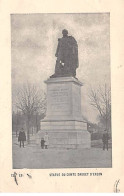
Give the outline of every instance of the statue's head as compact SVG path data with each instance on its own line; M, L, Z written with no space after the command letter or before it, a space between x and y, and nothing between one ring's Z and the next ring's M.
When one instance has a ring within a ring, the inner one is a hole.
M67 36L68 35L68 31L66 29L62 30L62 32L63 36Z

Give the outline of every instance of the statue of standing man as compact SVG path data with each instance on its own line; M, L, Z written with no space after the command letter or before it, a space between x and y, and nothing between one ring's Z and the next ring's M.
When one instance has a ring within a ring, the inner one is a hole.
M65 29L62 31L63 37L58 39L58 45L55 56L57 57L55 69L55 73L51 76L51 78L58 77L70 77L68 76L76 77L76 70L78 67L79 66L78 61L78 46L76 41L73 36L68 36L68 31Z

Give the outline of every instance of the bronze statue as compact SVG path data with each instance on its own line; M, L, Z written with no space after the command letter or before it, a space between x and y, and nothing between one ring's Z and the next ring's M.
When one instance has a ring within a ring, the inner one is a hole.
M63 37L58 39L58 45L57 50L55 56L57 57L55 69L55 73L50 77L67 77L71 76L76 77L76 70L79 65L78 64L78 46L76 41L73 36L68 36L68 31L65 29L62 31Z

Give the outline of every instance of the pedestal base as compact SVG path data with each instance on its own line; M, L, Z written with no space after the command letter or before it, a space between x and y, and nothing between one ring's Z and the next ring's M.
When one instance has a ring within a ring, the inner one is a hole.
M47 85L47 110L45 119L41 121L41 130L38 134L38 138L44 137L45 132L47 132L49 137L49 148L90 148L91 144L90 134L87 130L87 123L83 120L81 112L81 89L82 83L76 79L72 77L62 77L60 78L53 78L49 79L46 81ZM37 140L38 143L41 142Z

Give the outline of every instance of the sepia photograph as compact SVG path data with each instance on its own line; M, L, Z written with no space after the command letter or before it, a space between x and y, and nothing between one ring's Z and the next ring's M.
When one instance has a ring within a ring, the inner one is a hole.
M99 13L47 13L11 14L11 69L12 119L12 161L13 169L29 169L84 168L112 168L112 138L111 115L111 75L110 46L110 12Z

